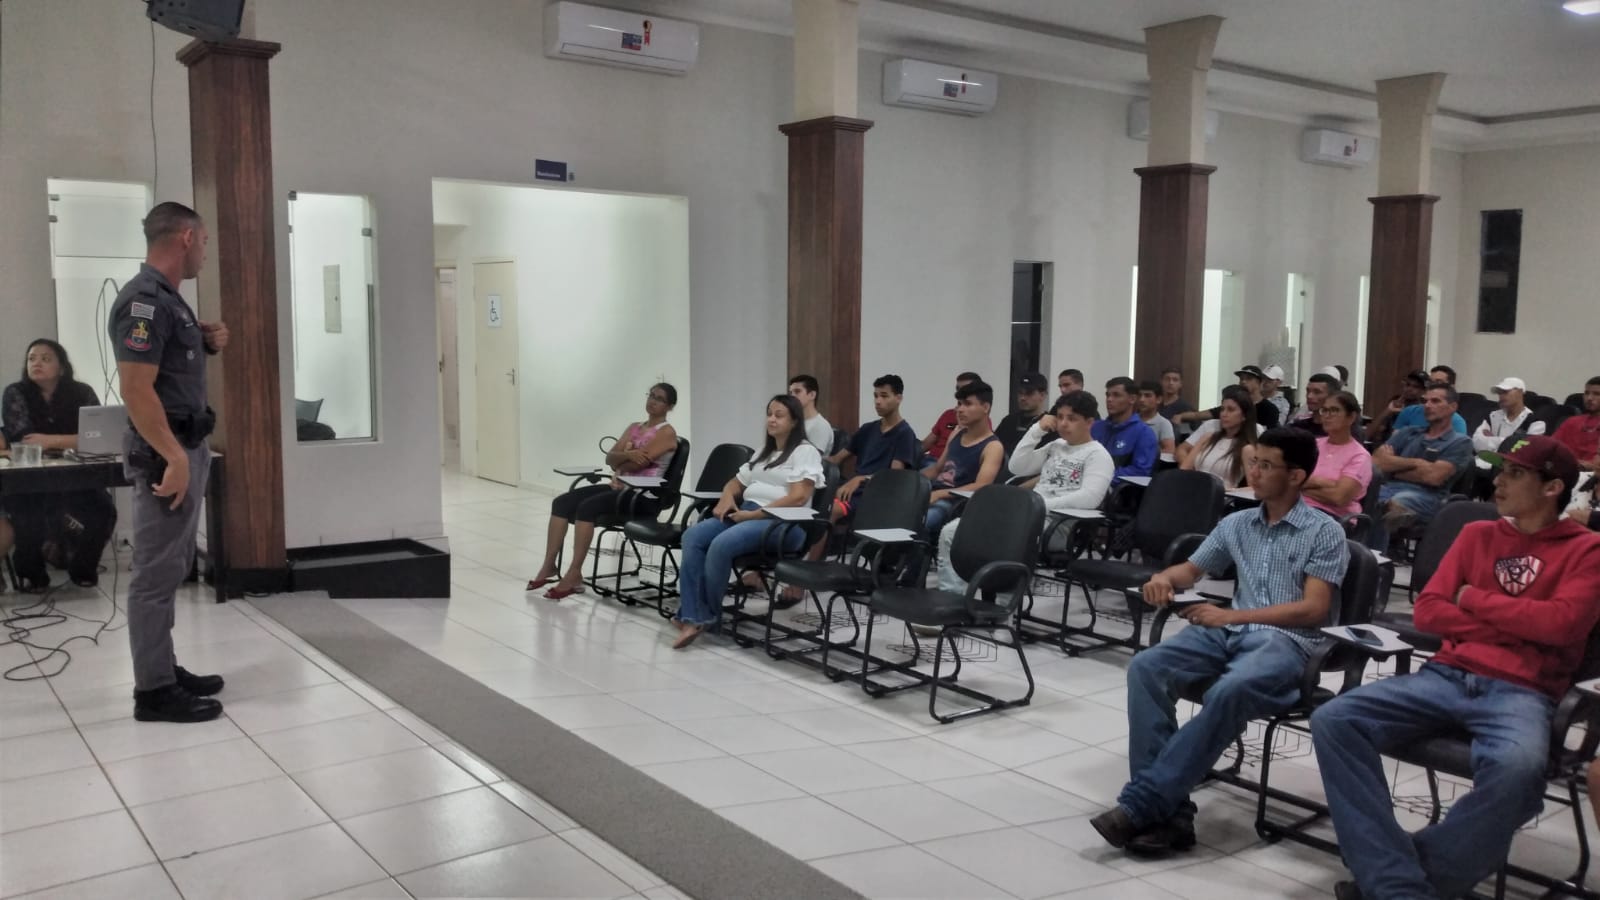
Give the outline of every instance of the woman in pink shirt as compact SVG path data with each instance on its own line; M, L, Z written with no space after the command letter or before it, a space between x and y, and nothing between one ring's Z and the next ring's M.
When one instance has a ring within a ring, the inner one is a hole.
M556 497L552 503L544 563L525 589L531 593L554 580L558 574L556 559L563 545L568 524L576 522L573 553L566 571L544 596L557 601L583 589L582 568L590 547L597 519L601 516L619 511L618 502L624 485L613 476L609 483L581 487ZM606 455L606 465L617 475L660 476L676 452L677 434L665 418L676 404L677 392L671 384L657 383L647 393L646 420L630 424ZM633 508L634 513L647 516L656 515L660 505L647 495L638 499Z
M1311 477L1305 481L1302 491L1308 504L1342 518L1361 512L1361 502L1371 482L1373 469L1371 455L1361 442L1354 439L1352 429L1360 419L1360 402L1351 392L1341 391L1330 396L1320 408L1319 414L1325 435L1317 439L1319 454L1318 463Z

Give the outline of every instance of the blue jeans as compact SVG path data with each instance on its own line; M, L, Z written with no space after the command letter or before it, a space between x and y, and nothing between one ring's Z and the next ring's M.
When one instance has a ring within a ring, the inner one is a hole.
M729 525L717 519L704 519L687 530L683 536L679 580L680 602L678 619L689 624L707 626L715 623L720 617L722 603L736 558L758 552L766 540L768 548L777 549L776 527L780 522L764 517ZM804 543L804 533L797 528L788 528L783 544L786 550L797 551ZM756 503L745 503L741 509L752 510L760 508Z
M963 507L965 500L961 498L952 497L931 504L925 515L924 528L925 535L930 542L937 544L944 526L952 519L956 511ZM922 545L916 545L909 551L907 564L900 579L900 585L908 587L922 587L925 569L928 564L927 551Z
M1383 506L1392 501L1415 514L1417 523L1425 523L1431 520L1443 504L1444 496L1439 490L1409 483L1392 481L1383 483L1379 489L1379 510L1374 522L1370 542L1374 552L1387 553L1390 538L1383 516Z
M1402 900L1459 896L1496 869L1507 856L1515 829L1541 811L1544 794L1552 701L1539 692L1430 661L1415 674L1376 681L1328 702L1311 717L1313 743L1343 857L1365 897ZM1455 802L1442 820L1409 836L1395 819L1381 754L1428 736L1454 731L1470 733L1473 789Z
M1128 671L1129 766L1130 780L1117 799L1139 829L1169 820L1188 802L1189 794L1251 720L1285 711L1300 699L1300 682L1308 655L1294 639L1281 632L1264 629L1246 632L1191 626L1134 656ZM1176 701L1183 688L1213 679L1198 713L1180 728L1176 716Z

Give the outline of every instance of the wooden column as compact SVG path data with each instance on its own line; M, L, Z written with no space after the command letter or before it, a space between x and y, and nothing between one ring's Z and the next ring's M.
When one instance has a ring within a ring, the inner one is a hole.
M1209 177L1216 167L1192 163L1136 168L1141 180L1137 300L1135 331L1135 371L1129 374L1138 379L1157 379L1162 368L1178 365L1185 374L1185 398L1195 403L1200 367Z
M834 426L853 432L859 423L861 274L864 134L874 123L860 119L832 116L780 125L788 140L788 375L811 372L819 379L822 412Z
M1363 404L1366 409L1381 410L1394 394L1395 387L1406 373L1426 366L1426 314L1431 253L1432 208L1439 198L1430 194L1370 197L1374 207L1368 302L1368 323Z
M206 221L210 236L209 259L199 278L201 318L225 322L230 330L230 346L212 361L208 371L210 402L218 414L218 429L211 442L225 456L227 473L220 512L220 560L213 561L226 581L228 594L280 590L287 587L276 271L268 64L281 48L277 43L240 40L223 43L196 41L183 48L177 58L188 68L195 209Z

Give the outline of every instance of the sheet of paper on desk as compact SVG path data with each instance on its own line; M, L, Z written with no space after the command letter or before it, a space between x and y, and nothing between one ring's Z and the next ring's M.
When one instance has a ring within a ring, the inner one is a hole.
M867 529L855 531L856 535L876 542L888 544L912 541L917 538L917 534L909 529L891 528Z
M1236 588L1236 582L1210 578L1202 578L1197 581L1192 590L1199 593L1228 597L1232 597Z
M1166 463L1176 463L1176 458L1174 454L1166 453L1162 453L1158 456L1160 461Z
M1171 602L1174 607L1192 606L1197 604L1213 602L1208 598L1201 596L1198 591L1192 589L1175 594Z
M1054 511L1050 514L1053 515L1083 519L1096 519L1103 518L1103 513L1097 509L1063 509Z
M721 498L721 491L703 491L694 490L690 491L683 491L682 494L690 498L700 500L713 500Z
M1574 687L1585 692L1596 695L1600 695L1600 678L1595 678L1576 683Z
M948 492L952 495L963 498L971 498L975 492L971 490L961 489L953 489Z
M627 485L639 488L650 488L662 486L665 482L664 478L657 476L642 476L624 475L618 477L618 480Z
M807 520L815 518L817 512L809 507L765 507L761 510L771 517L786 520Z
M1123 476L1121 479L1123 482L1140 486L1148 486L1152 480L1152 476Z
M1377 650L1392 652L1413 649L1412 645L1401 639L1396 631L1369 623L1356 626L1332 626L1321 629L1323 632L1363 644ZM1351 627L1364 629L1380 639L1381 644L1372 644L1360 640L1350 633Z

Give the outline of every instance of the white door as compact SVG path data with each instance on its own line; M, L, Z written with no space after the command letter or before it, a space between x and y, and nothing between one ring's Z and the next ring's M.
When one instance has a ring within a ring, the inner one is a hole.
M436 269L436 290L438 321L439 384L442 446L443 459L447 465L459 465L459 368L457 330L456 270L452 268Z
M479 477L512 485L520 484L520 468L517 307L515 281L515 263L480 263L474 265L477 409L477 453Z

